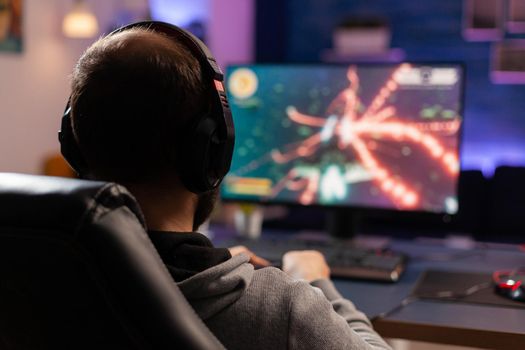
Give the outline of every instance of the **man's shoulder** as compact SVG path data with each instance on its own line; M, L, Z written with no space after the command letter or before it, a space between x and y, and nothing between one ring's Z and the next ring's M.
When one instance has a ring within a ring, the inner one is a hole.
M267 283L269 287L289 288L294 282L288 275L281 270L275 267L266 267L258 269L254 271L254 279L259 283Z
M274 295L284 302L289 303L296 293L298 289L311 288L307 282L303 280L295 280L278 268L272 267L266 267L254 271L252 282L249 289L249 292L259 294Z
M290 311L290 298L293 281L279 269L271 267L267 267L253 271L252 279L240 297L232 304L206 321L207 326L214 332L227 348L242 349L248 349L287 348L288 340L288 330Z

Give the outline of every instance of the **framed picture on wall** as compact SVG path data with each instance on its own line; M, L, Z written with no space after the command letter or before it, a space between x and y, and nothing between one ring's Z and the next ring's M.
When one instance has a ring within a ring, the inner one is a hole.
M511 39L495 43L492 45L491 72L490 76L493 83L502 84L525 84L525 39Z
M466 40L473 41L496 41L502 39L504 35L503 23L504 19L504 0L464 0L463 23L463 35Z
M509 0L508 5L507 26L507 30L511 33L525 33L525 0Z
M0 0L0 51L22 52L22 0Z

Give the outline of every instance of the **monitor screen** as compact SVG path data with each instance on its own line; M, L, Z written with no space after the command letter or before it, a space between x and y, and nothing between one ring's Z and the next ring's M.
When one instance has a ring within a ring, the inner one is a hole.
M449 213L456 213L458 207L456 190L460 164L458 154L460 130L462 119L462 87L463 73L461 64L403 64L313 65L246 65L230 66L227 71L226 85L236 130L236 144L230 173L224 180L221 192L223 199L233 200L310 205L342 206Z

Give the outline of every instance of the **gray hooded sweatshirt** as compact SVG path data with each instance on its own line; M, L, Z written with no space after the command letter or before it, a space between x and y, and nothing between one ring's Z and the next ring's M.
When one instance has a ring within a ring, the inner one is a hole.
M352 303L341 296L330 281L325 279L314 281L311 285L302 280L293 280L280 270L272 267L254 270L247 255L241 254L178 283L178 285L197 313L227 349L265 349L391 349L373 329L370 322L363 313L359 312Z

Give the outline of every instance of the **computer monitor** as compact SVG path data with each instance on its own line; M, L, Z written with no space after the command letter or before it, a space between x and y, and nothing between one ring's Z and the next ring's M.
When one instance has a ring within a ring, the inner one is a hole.
M236 130L236 143L231 169L222 186L221 195L226 200L325 206L332 208L366 208L455 214L458 210L457 185L460 167L459 147L462 119L463 69L461 64L435 64L404 63L400 64L358 64L342 65L322 64L300 65L238 65L227 67L226 85Z

